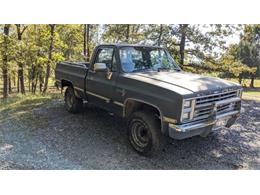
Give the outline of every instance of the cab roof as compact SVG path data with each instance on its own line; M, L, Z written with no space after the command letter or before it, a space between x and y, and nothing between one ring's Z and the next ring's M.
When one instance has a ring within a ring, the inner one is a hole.
M119 48L122 47L140 47L155 48L159 48L163 49L161 48L163 47L155 46L140 44L135 44L121 43L104 43L106 44L101 44L98 46L114 46Z

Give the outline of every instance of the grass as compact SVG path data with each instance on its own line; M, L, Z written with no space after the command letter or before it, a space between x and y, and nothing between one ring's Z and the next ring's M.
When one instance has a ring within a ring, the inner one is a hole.
M61 98L61 94L57 91L55 92L49 93L45 95L39 94L40 93L33 95L29 93L25 95L18 94L14 94L5 100L0 100L0 124L4 124L8 126L8 129L15 131L22 131L28 138L28 139L36 133L39 128L47 127L49 122L46 114L35 115L34 110L38 108L43 108L51 99Z
M16 94L12 94L9 98L0 101L0 123L2 123L10 121L19 121L20 124L27 124L33 127L35 127L39 126L45 122L43 117L42 115L40 119L35 118L32 111L33 109L44 106L47 102L53 99L61 98L61 94L57 92L54 92L43 95L44 94L35 94L35 95L28 93L26 95Z
M244 89L243 93L242 98L246 100L256 100L260 101L260 88L254 88L256 89L248 88L244 88Z
M29 104L29 108L34 105L38 103L43 103L51 99L53 99L60 98L61 96L60 92L52 89L49 93L44 94L38 93L34 94L30 93L26 93L25 95L14 93L10 95L7 99L1 99L0 104L0 111L2 111L4 109L13 109L20 106Z

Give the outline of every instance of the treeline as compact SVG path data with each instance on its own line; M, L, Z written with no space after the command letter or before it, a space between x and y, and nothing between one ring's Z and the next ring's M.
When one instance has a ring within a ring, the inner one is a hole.
M0 66L1 70L0 83L2 83L2 93L4 98L8 97L14 88L16 92L23 94L27 92L36 93L36 90L44 94L48 89L50 79L53 79L55 66L59 60L88 61L95 45L102 43L111 43L120 42L140 44L156 45L166 47L171 53L184 70L201 73L208 73L215 74L222 77L229 77L237 78L241 83L244 78L250 78L251 82L250 86L254 87L254 79L259 76L260 68L260 25L191 25L187 24L169 25L133 25L129 24L119 25L96 25L92 24L72 25L59 25L55 24L41 25L4 24L0 26ZM237 32L241 32L239 44L227 46L226 41L230 37Z

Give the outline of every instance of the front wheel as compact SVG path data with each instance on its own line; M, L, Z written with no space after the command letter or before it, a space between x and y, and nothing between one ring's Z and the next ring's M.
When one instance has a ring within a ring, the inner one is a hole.
M74 92L74 89L72 87L68 87L65 92L65 106L66 110L72 113L77 113L81 111L82 111L83 107L83 100L79 98L77 98Z
M145 111L141 111L133 113L129 119L128 126L128 138L133 148L139 153L143 155L149 155L147 156L153 155L161 150L162 150L165 144L165 138L162 134L160 128L160 123L158 119L152 114Z

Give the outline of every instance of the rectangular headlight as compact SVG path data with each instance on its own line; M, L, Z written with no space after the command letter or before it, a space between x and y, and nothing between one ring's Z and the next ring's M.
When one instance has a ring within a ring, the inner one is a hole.
M188 120L189 118L190 113L188 111L187 113L183 113L182 118L182 120Z
M185 100L184 98L183 103L183 107L181 120L186 120L184 121L191 120L193 118L195 106L195 101L197 100L193 99Z
M191 106L191 100L184 100L183 105L184 108L190 108Z

